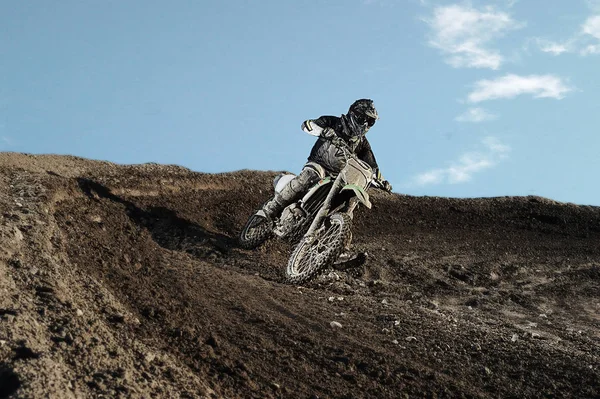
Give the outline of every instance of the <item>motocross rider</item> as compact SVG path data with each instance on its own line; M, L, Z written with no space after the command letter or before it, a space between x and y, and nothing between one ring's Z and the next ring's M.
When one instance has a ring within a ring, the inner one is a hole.
M369 143L365 136L368 131L375 123L378 118L378 114L371 99L358 99L349 108L348 113L339 117L333 116L322 116L316 119L303 122L301 127L304 132L319 137L312 149L307 162L298 176L289 181L280 192L276 193L274 197L263 206L263 211L267 219L272 222L286 206L299 198L321 179L329 175L336 175L345 167L345 158L344 151L339 147L344 146L349 149L360 159L371 166L376 175L376 179L382 189L391 193L392 188L389 182L383 179Z

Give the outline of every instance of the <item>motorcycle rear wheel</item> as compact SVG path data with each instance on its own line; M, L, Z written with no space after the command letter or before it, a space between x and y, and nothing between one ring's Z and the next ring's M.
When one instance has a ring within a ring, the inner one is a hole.
M272 233L272 225L270 221L264 217L254 214L249 219L240 234L238 240L240 246L245 249L254 249L271 237Z
M286 270L286 279L288 283L295 284L300 284L311 280L321 271L333 265L344 249L344 247L351 237L351 226L352 220L348 214L342 213L333 213L325 222L314 238L308 238L304 237L295 248L288 262Z

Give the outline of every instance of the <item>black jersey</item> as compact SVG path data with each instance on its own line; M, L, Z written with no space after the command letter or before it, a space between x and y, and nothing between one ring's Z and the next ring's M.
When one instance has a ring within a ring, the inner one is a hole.
M349 135L348 130L344 122L344 116L340 117L330 116L322 116L317 119L305 121L302 126L304 131L311 132L316 126L322 130L328 128L333 130L338 137L342 138L358 158L371 166L376 174L378 173L378 166L370 145L365 136L358 137ZM309 162L316 162L325 168L328 172L336 174L340 172L345 165L345 160L343 150L334 144L329 138L323 137L319 137L312 149L308 159Z

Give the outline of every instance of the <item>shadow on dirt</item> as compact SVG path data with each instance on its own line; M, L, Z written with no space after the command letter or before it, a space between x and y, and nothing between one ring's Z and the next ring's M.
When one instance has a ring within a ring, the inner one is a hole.
M113 194L109 188L95 181L84 178L78 178L77 181L80 188L91 199L98 200L98 198L107 199L125 206L127 214L133 222L147 229L151 234L156 243L165 248L171 250L183 251L202 259L218 257L228 255L230 251L235 245L234 240L224 235L211 232L189 221L179 217L175 212L164 207L152 207L148 209L143 209L130 201Z
M21 386L21 382L19 378L9 366L3 363L0 363L0 399L8 398L12 396Z

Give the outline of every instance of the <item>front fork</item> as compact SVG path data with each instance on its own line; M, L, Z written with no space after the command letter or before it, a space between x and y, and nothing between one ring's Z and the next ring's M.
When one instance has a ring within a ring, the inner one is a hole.
M357 208L360 203L360 201L357 197L353 197L349 200L349 204L345 212L349 215L352 220L353 220L353 211ZM344 244L344 250L349 252L351 248L350 248L353 236L352 231L351 231L347 240Z
M340 173L336 178L323 204L316 215L311 224L305 236L306 240L312 242L316 231L320 226L325 218L329 213L333 199L336 196L343 184L342 173Z
M322 206L314 219L305 235L305 239L311 244L316 235L314 234L322 224L325 217L329 214L333 198L338 194L340 189L344 184L340 174L336 179ZM353 212L361 201L356 197L352 197L349 201L349 203L345 211L353 220ZM352 238L352 234L350 234L347 240L344 244L344 249L349 251Z
M353 212L359 204L360 202L358 198L356 197L352 197L349 202L346 212L350 217L352 220L353 218Z

